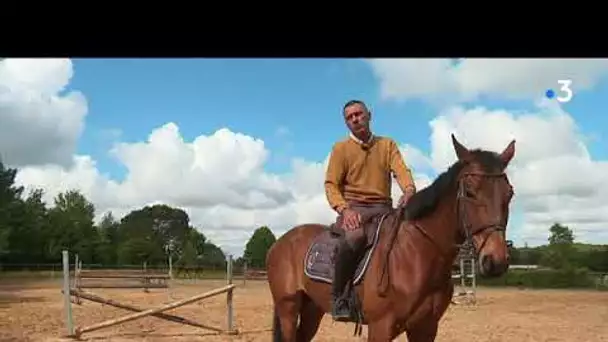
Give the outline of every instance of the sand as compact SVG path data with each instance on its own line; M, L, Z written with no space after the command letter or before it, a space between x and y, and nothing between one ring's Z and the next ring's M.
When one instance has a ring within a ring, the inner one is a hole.
M437 342L490 342L497 341L532 342L593 342L608 341L608 292L582 291L497 289L480 288L477 295L477 306L451 306L441 322ZM80 340L93 341L271 341L272 305L267 283L263 281L252 281L243 286L239 283L234 295L235 324L242 334L235 336L227 336L149 317L84 334ZM67 341L61 284L57 280L44 282L0 285L0 341ZM225 285L223 281L199 281L193 284L179 284L170 289L155 289L148 293L135 289L92 289L88 291L99 295L143 307L154 307L170 301L182 299ZM167 312L215 326L226 327L226 294ZM122 316L130 312L84 300L82 305L72 305L74 321L77 326L87 325ZM365 341L366 329L361 337L353 337L354 324L334 323L327 315L314 341ZM408 341L404 334L397 341Z

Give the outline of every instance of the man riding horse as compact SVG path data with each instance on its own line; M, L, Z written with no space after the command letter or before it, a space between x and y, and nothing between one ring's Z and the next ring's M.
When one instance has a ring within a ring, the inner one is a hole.
M326 196L331 208L338 213L336 227L345 231L338 248L335 264L335 272L332 291L332 314L335 321L349 321L351 314L351 310L345 289L357 267L357 259L367 241L364 227L366 223L392 210L391 185L391 173L393 174L403 194L399 201L399 206L403 206L416 191L411 172L405 163L395 141L386 137L374 136L370 129L371 113L363 101L351 100L343 106L343 116L350 133L349 137L335 144L332 149L326 174L325 185Z

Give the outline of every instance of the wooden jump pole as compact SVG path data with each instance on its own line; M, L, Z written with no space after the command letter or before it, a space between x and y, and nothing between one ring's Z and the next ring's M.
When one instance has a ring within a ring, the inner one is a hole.
M71 295L78 296L88 300L102 304L108 305L127 310L134 312L141 312L148 310L137 306L123 303L109 299L90 293L81 290L79 291L74 289L69 291ZM151 316L166 320L173 322L210 330L218 332L223 332L226 330L196 322L180 316L162 313L155 313L150 315Z
M89 332L116 325L148 316L151 316L170 321L207 329L217 332L231 334L233 335L238 334L238 330L234 328L233 313L233 291L236 285L232 283L233 279L232 270L232 255L229 255L227 266L227 285L223 287L155 308L145 309L132 305L121 303L92 294L78 289L70 289L69 260L69 251L62 251L63 261L63 288L64 302L68 332L67 336L79 338L84 332ZM222 329L195 322L182 317L163 313L165 311L196 302L226 292L227 292L227 321L228 329ZM118 318L108 320L88 326L74 328L71 306L71 295L92 301L116 307L135 312L135 313ZM80 271L77 264L76 272Z
M147 263L144 261L140 272L131 270L130 273L122 273L121 270L107 272L103 270L83 270L81 262L75 271L75 288L79 289L88 288L141 288L145 292L149 292L150 289L157 288L169 288L168 281L172 279L170 272L165 274L155 274L148 272ZM83 282L83 279L136 279L141 280L141 285L131 284L127 285L108 283L86 284L87 282ZM153 279L159 280L163 281L160 283L152 282Z
M110 273L104 274L95 272L87 273L87 271L82 271L81 276L85 278L99 278L108 279L112 278L119 279L169 279L169 274L158 274L158 275L147 273L149 274L116 274Z
M112 319L88 326L76 328L75 335L76 337L80 337L84 333L93 331L134 320L157 313L159 313L182 306L193 303L200 300L226 292L234 288L234 283L211 291L178 301L155 308L124 316L116 319Z

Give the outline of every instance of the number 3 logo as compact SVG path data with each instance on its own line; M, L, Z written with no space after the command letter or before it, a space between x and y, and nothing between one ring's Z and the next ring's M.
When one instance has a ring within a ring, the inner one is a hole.
M561 96L556 97L556 100L561 103L565 103L569 102L572 98L573 96L573 92L571 88L570 87L572 83L572 80L558 80L557 83L561 85L560 89L565 96L561 97Z

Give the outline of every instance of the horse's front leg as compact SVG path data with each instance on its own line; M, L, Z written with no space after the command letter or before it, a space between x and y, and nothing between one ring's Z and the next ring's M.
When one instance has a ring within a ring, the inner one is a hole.
M392 341L397 337L399 333L394 319L388 316L378 321L370 322L368 325L368 342L388 342Z
M449 285L446 285L443 290L435 293L426 299L419 312L422 316L420 318L416 318L412 326L407 328L408 342L434 342L437 335L439 322L445 313L450 303L453 292L453 287Z
M408 338L408 342L434 342L436 338L438 330L438 322L433 319L433 317L428 317L431 319L423 324L418 325L407 330L406 334Z

